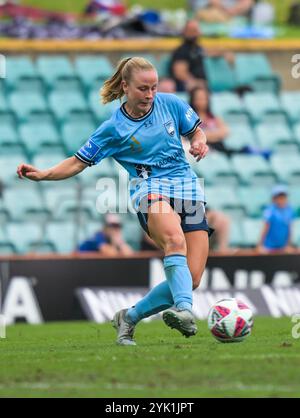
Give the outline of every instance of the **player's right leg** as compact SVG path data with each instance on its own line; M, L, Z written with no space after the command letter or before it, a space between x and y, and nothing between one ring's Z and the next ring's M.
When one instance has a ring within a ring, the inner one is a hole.
M123 328L127 330L129 326L133 327L142 319L162 311L166 310L163 318L166 324L172 328L178 329L183 335L188 336L195 335L197 329L192 312L192 289L193 287L191 274L187 262L185 237L182 230L180 217L171 207L167 201L157 201L150 205L147 216L147 228L150 236L165 252L164 264L167 281L161 283L150 291L147 295L134 306L121 314L122 310L116 314L119 322L114 319L114 325L118 332L118 336L117 343L127 345L127 341L133 339L133 332L131 338L131 333L126 331L126 338L124 338Z
M174 305L163 312L163 320L169 327L174 328L181 332L184 336L188 337L196 334L197 328L194 317L192 313L192 291L193 287L192 278L188 265L186 256L187 252L186 240L181 225L181 218L171 207L167 202L163 201L154 203L149 210L148 219L148 227L151 238L163 249L165 254L164 261L164 266L168 284L174 301Z

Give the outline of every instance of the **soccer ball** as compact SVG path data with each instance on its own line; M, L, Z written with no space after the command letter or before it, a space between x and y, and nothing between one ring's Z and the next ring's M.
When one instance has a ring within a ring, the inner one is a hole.
M251 334L252 326L253 328L253 315L251 309L243 302L234 298L230 298L226 299L222 299L213 305L208 314L208 327L214 337L221 342L238 342L242 341Z

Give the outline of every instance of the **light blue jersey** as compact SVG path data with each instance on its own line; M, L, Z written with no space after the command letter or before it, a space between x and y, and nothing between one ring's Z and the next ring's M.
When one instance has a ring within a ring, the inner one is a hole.
M157 93L152 106L148 113L140 118L133 118L126 112L124 104L114 112L110 119L103 123L75 155L79 159L91 166L100 163L105 157L112 157L128 171L131 182L130 192L136 208L140 199L150 193L158 193L178 199L204 201L203 191L198 183L197 177L187 162L181 140L181 136L188 136L194 132L201 122L198 116L190 106L172 94Z

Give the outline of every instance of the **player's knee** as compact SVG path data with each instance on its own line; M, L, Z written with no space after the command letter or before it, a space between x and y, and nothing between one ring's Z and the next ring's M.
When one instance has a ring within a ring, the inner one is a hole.
M173 233L165 237L165 241L164 246L165 252L170 253L181 253L186 252L186 244L185 239L183 234L177 233Z

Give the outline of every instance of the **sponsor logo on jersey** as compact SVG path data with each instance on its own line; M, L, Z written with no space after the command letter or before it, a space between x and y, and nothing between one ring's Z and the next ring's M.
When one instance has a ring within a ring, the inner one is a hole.
M91 140L90 140L81 148L80 153L81 154L88 159L91 160L97 155L100 150L100 147Z
M193 110L190 106L185 115L188 121L191 121L194 111Z
M140 142L133 136L130 138L132 142L130 145L132 153L133 152L140 152L142 151L142 147Z
M174 136L175 132L175 127L173 121L171 120L164 124L165 128L166 128L167 132L170 136Z
M152 170L151 166L140 164L136 164L135 166L138 177L145 179L147 179L151 174Z

